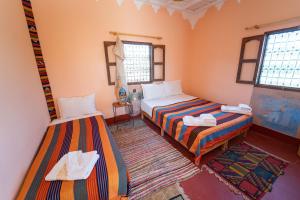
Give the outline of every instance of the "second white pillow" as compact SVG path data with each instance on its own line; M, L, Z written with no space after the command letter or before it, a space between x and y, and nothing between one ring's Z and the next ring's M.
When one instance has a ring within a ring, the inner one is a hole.
M143 92L143 96L145 100L152 99L162 98L166 96L165 93L164 84L142 84L141 87L142 85Z
M182 94L182 92L181 81L179 80L175 80L177 81L166 81L162 84L164 84L165 95L167 96L170 96Z

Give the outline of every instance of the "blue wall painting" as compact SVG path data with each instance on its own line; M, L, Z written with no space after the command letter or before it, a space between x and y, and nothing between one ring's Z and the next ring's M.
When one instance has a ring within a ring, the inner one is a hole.
M279 90L260 88L254 88L252 97L251 104L253 108L254 119L254 123L261 126L283 133L296 138L300 138L300 93L298 92L283 91Z

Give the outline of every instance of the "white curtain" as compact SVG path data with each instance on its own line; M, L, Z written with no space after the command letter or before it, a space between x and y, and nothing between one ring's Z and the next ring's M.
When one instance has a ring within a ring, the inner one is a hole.
M124 46L122 42L119 37L117 37L116 44L113 50L113 52L116 58L116 74L115 89L115 93L118 101L120 102L124 102L127 100L128 92L126 76L126 73L123 62L125 58L124 51Z

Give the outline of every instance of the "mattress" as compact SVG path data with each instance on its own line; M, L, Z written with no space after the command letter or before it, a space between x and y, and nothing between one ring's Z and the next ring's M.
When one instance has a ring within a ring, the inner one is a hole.
M17 199L93 199L119 199L124 196L127 196L128 180L128 176L127 169L114 140L106 124L102 115L97 115L56 124L49 126L42 143L20 189ZM80 149L84 152L96 150L100 157L99 158L89 177L85 180L67 181L46 181L45 177L62 156L71 151L75 151Z
M215 145L238 135L243 131L248 129L252 123L252 116L233 113L226 113L221 111L221 104L196 98L191 100L183 101L173 104L162 106L154 106L152 112L152 121L160 127L169 135L181 144L197 157L200 159L203 153ZM211 113L217 120L217 126L212 127L196 126L187 126L183 124L183 116L198 116L205 113Z
M176 95L162 98L156 99L142 100L141 105L141 110L148 114L151 118L152 116L152 112L154 107L159 106L164 106L174 104L179 102L191 100L196 98L196 97L184 94L179 94L181 95Z

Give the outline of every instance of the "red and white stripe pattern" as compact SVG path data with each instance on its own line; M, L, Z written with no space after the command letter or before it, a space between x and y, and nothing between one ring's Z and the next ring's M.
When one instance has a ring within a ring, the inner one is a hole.
M147 126L144 126L139 128L121 130L114 133L114 136L123 158L128 168L130 176L130 186L129 199L140 199L157 190L174 184L192 177L200 171L194 164L160 136Z

